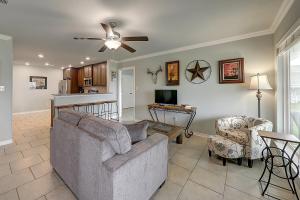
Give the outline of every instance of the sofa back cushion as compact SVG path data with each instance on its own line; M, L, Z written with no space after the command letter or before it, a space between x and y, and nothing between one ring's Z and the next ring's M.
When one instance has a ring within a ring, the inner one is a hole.
M131 139L129 134L126 128L122 124L118 122L110 121L99 118L98 118L91 116L87 116L89 117L82 118L77 126L81 129L92 134L94 134L105 138L110 145L117 154L124 154L131 150Z
M58 119L59 119L68 123L74 126L77 126L78 125L80 120L88 115L87 113L76 112L72 110L61 110L58 114Z

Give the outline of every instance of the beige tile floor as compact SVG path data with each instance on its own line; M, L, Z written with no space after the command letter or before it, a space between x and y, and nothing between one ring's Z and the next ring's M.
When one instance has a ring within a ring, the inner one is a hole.
M262 163L259 161L255 162L254 168L250 169L246 166L246 160L241 167L232 162L225 167L222 166L222 162L215 158L209 158L207 154L205 135L198 134L201 136L193 136L192 138L184 140L184 144L180 145L174 143L170 143L169 154L169 170L167 180L163 187L154 194L152 200L217 200L221 199L230 200L253 200L262 199L257 179L262 171ZM40 113L14 116L14 121L13 125L14 133L14 143L9 145L0 147L0 200L69 200L76 199L52 169L49 159L49 121L50 123L49 113ZM270 192L278 197L285 199L296 199L286 191L270 188ZM279 184L286 185L286 183L276 180Z

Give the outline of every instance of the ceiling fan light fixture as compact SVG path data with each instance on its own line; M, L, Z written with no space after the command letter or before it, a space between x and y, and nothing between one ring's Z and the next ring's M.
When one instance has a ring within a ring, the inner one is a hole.
M116 50L117 49L121 46L121 42L117 40L111 39L109 39L105 41L105 45L109 48L108 49L112 50Z

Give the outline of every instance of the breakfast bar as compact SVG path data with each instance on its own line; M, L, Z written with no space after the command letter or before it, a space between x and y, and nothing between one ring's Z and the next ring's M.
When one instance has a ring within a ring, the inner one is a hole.
M51 127L53 123L53 120L61 109L72 109L78 111L90 113L99 117L107 118L111 118L112 115L117 115L114 119L118 119L118 109L116 97L111 93L104 93L88 94L84 93L82 94L63 94L53 95L51 102Z

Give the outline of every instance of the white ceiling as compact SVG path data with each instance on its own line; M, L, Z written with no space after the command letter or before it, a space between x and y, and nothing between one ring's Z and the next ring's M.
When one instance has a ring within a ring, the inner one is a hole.
M92 58L91 62L102 61L108 59L121 60L194 44L207 42L221 39L270 29L284 0L90 0L86 1L70 0L9 0L8 5L0 5L0 33L12 36L14 43L14 62L19 63L29 62L35 65L42 65L45 61L60 67L71 64L76 67L86 55ZM98 49L104 44L100 41L76 41L71 38L75 36L104 37L104 32L98 23L116 20L120 26L117 30L123 36L148 35L150 42L127 42L138 51L132 54L122 49L115 51L108 51L104 53L97 53ZM43 53L46 57L42 60L37 58L37 53Z

